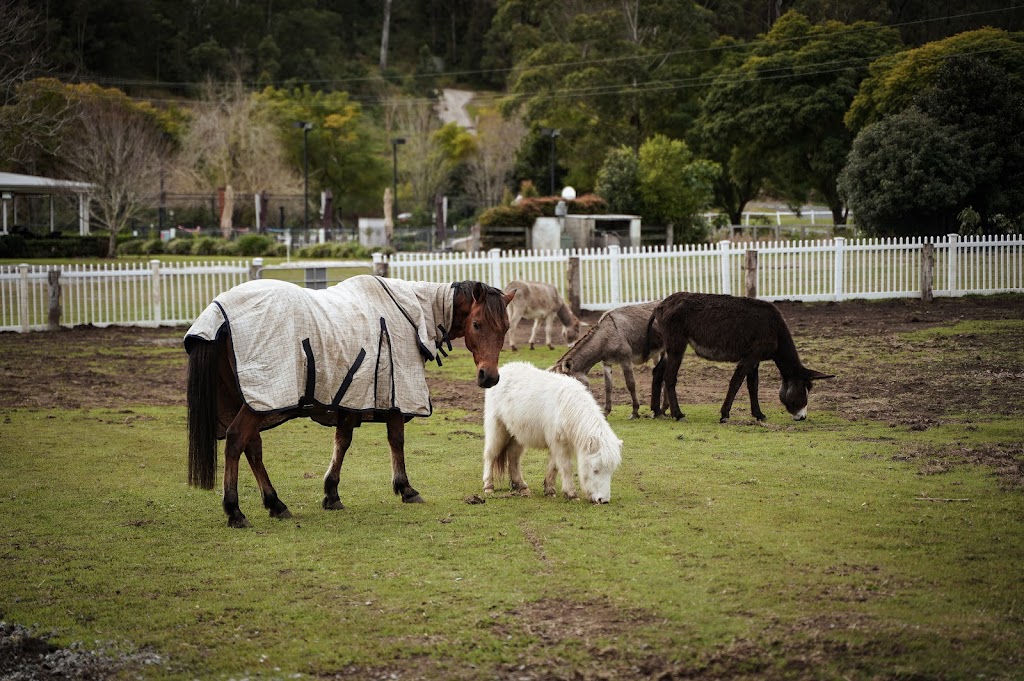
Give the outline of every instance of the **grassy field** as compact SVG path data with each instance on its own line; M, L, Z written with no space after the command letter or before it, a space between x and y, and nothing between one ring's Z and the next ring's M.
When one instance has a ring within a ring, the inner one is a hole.
M482 441L480 412L449 408L408 424L407 449L410 478L429 503L403 506L390 492L390 469L382 425L362 426L342 469L342 512L320 510L321 477L328 461L331 431L307 421L292 422L265 434L266 463L277 490L296 516L287 522L266 518L251 473L242 465L240 502L255 526L248 532L227 529L218 494L185 485L185 413L181 407L137 407L127 397L122 409L3 409L0 418L0 618L54 632L56 642L156 652L162 663L123 668L121 676L151 678L553 678L1020 678L1024 662L1024 588L1022 582L1024 494L1004 487L990 467L966 464L954 451L1007 448L1024 440L1020 420L976 414L969 404L931 428L843 418L812 403L810 421L789 422L773 394L763 395L767 426L739 417L727 426L717 423L718 403L685 405L686 422L628 420L628 407L616 407L609 422L625 443L624 461L613 480L613 503L601 507L557 498L509 496L504 488L479 505ZM463 351L427 373L447 380L473 375L469 354ZM976 323L967 328L972 335L1024 331L1022 322ZM547 456L533 450L523 473L539 492ZM539 348L528 359L547 367L562 353ZM930 342L961 330L918 331ZM941 474L925 475L924 465L944 467Z

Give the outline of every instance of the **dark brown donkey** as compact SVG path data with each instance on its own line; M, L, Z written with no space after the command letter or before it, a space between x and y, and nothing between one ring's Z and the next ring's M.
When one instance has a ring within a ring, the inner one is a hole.
M409 482L404 461L404 424L413 416L426 416L433 412L423 370L426 359L441 359L423 340L432 341L442 355L441 343L461 337L474 357L479 387L488 388L499 382L498 358L508 326L506 305L514 296L478 282L466 281L449 284L406 283L413 289L383 278L364 277L367 294L380 293L382 301L368 306L368 312L337 327L332 323L359 305L348 295L333 310L332 319L319 328L304 310L325 308L323 291L314 291L279 282L253 281L221 294L193 325L185 342L189 355L187 386L189 445L188 482L193 485L212 490L216 472L217 439L225 439L223 505L230 528L251 525L239 508L237 486L239 457L245 453L271 517L290 518L288 507L279 499L263 464L261 431L302 415L335 429L333 456L324 479L323 509L343 509L338 490L340 470L355 429L365 421L385 422L393 470L393 491L409 504L424 501ZM346 357L329 342L337 339L369 338ZM427 394L415 390L415 409L407 407L400 390L411 381ZM284 406L261 396L286 384ZM367 408L347 406L354 395L372 400ZM246 333L245 315L257 317L256 330ZM271 351L281 346L288 350L282 362ZM238 305L239 296L243 302L255 300L255 312ZM283 330L295 327L302 333L291 339ZM415 301L425 301L429 312L423 314ZM342 289L357 277L331 288ZM260 379L250 383L250 374Z
M611 397L613 384L612 379L612 367L615 363L621 366L627 388L632 398L632 420L638 417L639 404L632 367L636 364L642 364L653 355L655 363L661 358L661 338L654 337L648 340L648 328L652 313L660 301L624 306L605 312L595 325L551 367L551 371L571 375L587 385L586 375L600 361L603 368L605 388L605 401L604 414L609 414L612 408Z
M663 380L666 389L668 405L674 418L680 419L685 416L679 409L676 389L678 372L687 346L692 347L698 356L714 361L733 362L737 364L721 409L721 422L728 421L734 399L742 383L746 379L752 414L759 422L767 419L758 404L759 366L762 361L773 360L781 373L780 400L796 421L805 419L809 392L813 381L834 377L803 367L790 332L779 310L768 301L724 295L680 292L671 295L655 308L649 328L649 335L654 338L659 334L664 346L664 361L655 368L652 379L652 410L657 416L663 413L659 399Z

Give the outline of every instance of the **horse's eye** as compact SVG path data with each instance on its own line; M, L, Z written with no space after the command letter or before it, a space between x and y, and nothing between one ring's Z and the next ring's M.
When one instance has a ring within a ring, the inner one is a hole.
M481 329L481 325L479 321L475 320L474 319L472 323L472 327L475 331L479 331Z

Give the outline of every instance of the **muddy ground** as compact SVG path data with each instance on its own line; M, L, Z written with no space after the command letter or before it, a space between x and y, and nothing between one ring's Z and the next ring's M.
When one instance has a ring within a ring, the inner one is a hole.
M849 419L870 419L921 430L969 413L1024 416L1024 332L1018 327L995 333L962 332L909 339L902 334L963 321L1024 320L1024 295L939 299L927 304L917 300L853 301L836 304L777 303L790 327L806 366L837 375L816 385L809 408L833 410ZM28 334L0 333L0 408L123 408L142 405L185 406L185 354L179 342L184 329L81 328ZM0 623L0 679L105 678L131 662L57 649L17 625ZM760 676L758 665L767 663L762 652L741 641L689 669L664 664L654 657L640 665L619 668L621 678L727 678L747 675ZM612 626L635 615L586 603L587 617L579 615L582 604L540 603L529 606L537 611L517 613L525 628L542 637L576 631L583 635L606 624ZM680 384L680 403L720 405L733 367L689 357L685 358ZM1024 451L1020 445L960 452L964 462L991 466L1006 487L1024 490ZM458 407L471 411L482 410L480 396L470 376L464 381L447 380L428 370L435 409ZM494 678L585 678L554 660L539 659L528 669L516 668L494 670ZM391 668L342 670L336 678L434 678L436 673L456 679L462 675L421 666L411 669ZM774 421L784 418L777 401L778 373L771 364L762 367L762 405ZM788 677L813 678L813 660L822 650L793 650ZM924 475L956 464L923 450L900 454L908 460L919 460ZM650 395L650 368L637 369L640 402L646 406ZM733 420L751 419L744 388L733 407ZM615 405L630 403L620 372L616 370ZM600 403L603 399L603 384L596 368L590 382ZM529 324L521 322L519 339L528 338ZM584 321L596 323L599 313L584 313ZM831 622L827 626L853 626L857 623ZM529 359L529 350L521 349L518 354Z

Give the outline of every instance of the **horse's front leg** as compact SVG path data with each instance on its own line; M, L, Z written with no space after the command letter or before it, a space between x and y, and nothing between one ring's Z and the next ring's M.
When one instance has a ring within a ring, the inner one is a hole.
M340 471L346 453L351 444L355 427L361 417L359 413L341 411L335 433L333 453L330 465L324 477L324 497L322 501L322 507L327 510L339 510L344 508L338 492L340 477Z
M396 494L400 494L404 503L424 503L424 499L420 495L409 483L405 465L404 448L404 417L399 411L390 411L387 417L387 435L392 457L393 481L393 489Z
M262 440L258 428L245 447L245 454L258 484L260 488L264 507L268 509L271 517L281 519L287 519L293 517L285 504L280 500L270 480L262 460Z
M759 392L759 363L755 363L752 369L749 370L746 376L747 385L751 408L751 414L759 421L763 421L767 420L766 415L760 409L758 396Z

